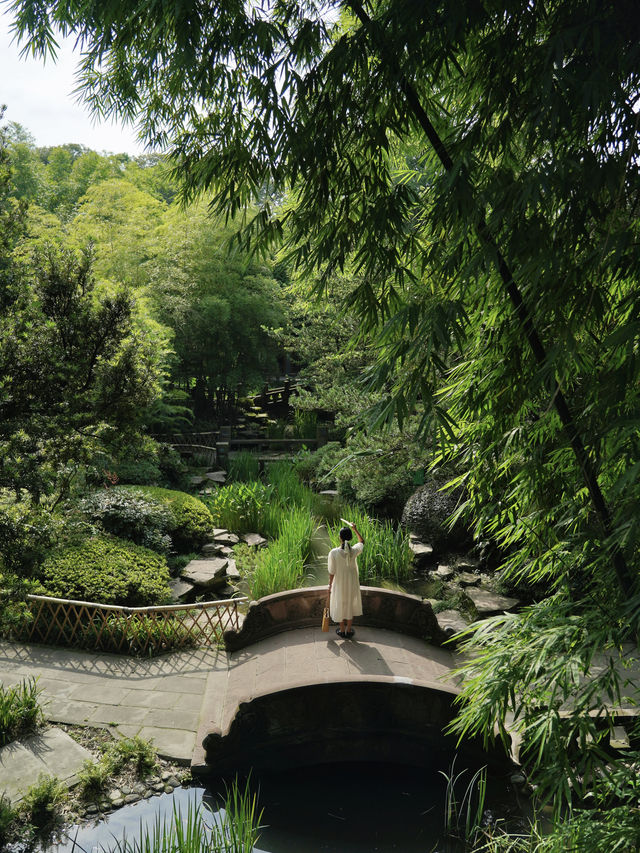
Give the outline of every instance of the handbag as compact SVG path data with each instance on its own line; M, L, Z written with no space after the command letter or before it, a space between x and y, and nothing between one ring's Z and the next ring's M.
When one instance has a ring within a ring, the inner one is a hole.
M329 630L330 617L329 616L329 608L325 607L323 611L322 622L322 632L328 632Z

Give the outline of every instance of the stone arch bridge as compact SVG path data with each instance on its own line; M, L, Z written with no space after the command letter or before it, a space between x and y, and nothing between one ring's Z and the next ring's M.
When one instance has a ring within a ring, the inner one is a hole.
M355 621L356 635L351 641L337 637L334 625L327 634L319 629L327 591L325 586L296 590L265 597L251 605L240 631L225 634L229 669L209 679L191 772L201 777L221 776L256 769L284 769L311 764L345 761L389 762L448 768L457 740L443 731L455 714L454 701L459 692L454 672L458 663L454 649L443 646L446 637L439 627L431 606L417 597L393 591L362 587L364 615ZM467 742L459 748L473 762L505 766L509 759L502 748L486 753L479 743Z

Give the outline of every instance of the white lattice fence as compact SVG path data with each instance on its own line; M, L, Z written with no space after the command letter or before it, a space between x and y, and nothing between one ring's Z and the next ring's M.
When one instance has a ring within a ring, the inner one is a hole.
M238 604L246 598L190 604L135 608L61 599L44 596L29 595L27 602L32 618L14 635L16 639L34 642L132 654L152 654L178 648L217 644L226 630L239 630Z

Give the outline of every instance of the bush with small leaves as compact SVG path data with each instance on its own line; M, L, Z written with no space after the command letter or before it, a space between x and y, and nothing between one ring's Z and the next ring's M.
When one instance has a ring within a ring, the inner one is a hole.
M213 519L209 510L205 504L197 498L184 492L156 487L146 486L126 486L122 489L150 504L160 507L171 514L173 522L171 530L171 535L175 548L180 551L185 550L190 550L205 543L210 536L214 525Z
M45 561L41 569L41 582L47 594L55 597L129 606L147 606L170 603L169 573L166 561L163 557L146 548L104 534L88 538L80 544L57 550Z

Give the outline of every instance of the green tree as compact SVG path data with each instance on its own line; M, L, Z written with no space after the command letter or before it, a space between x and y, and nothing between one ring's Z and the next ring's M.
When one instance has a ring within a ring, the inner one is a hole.
M111 179L92 184L78 203L76 215L69 225L70 237L77 246L93 243L96 255L95 272L101 277L138 287L146 283L148 277L142 265L149 259L149 240L152 230L159 224L163 204L124 179Z
M208 418L234 405L239 391L255 389L276 369L277 344L271 331L284 322L284 305L280 287L266 266L257 263L244 253L229 251L230 230L210 216L204 203L184 209L176 204L167 210L153 237L153 259L149 264L151 282L148 293L158 319L172 329L176 360L172 369L173 379L190 393L197 416Z
M56 500L65 495L78 472L96 453L125 444L141 423L145 410L157 395L164 353L159 332L136 316L133 300L121 290L111 295L96 295L91 274L91 256L86 253L79 258L70 250L50 247L35 253L32 262L13 277L14 292L11 306L0 319L0 485L13 489L18 500L26 489L35 504L45 495L53 495Z
M350 299L382 345L377 382L386 393L376 419L405 418L422 403L443 457L462 466L474 523L510 550L509 575L544 580L554 596L522 616L494 624L490 642L479 630L474 648L482 654L467 680L462 729L491 732L510 709L523 732L528 758L557 802L570 799L605 761L600 726L612 725L601 697L615 694L621 682L608 667L586 691L576 673L588 670L596 649L618 646L637 630L640 611L637 586L640 488L637 336L639 257L637 236L639 20L632 0L566 0L450 3L443 0L337 0L330 4L279 0L265 7L234 3L215 13L203 4L108 6L15 0L16 26L37 52L50 50L53 22L84 39L83 78L86 98L98 113L137 117L149 141L171 141L187 197L213 190L213 209L227 214L252 209L244 235L272 241L288 235L291 262L327 277L351 262L360 282ZM598 788L596 805L605 810L612 789ZM623 842L632 850L637 839L627 828ZM630 790L614 773L620 799Z

